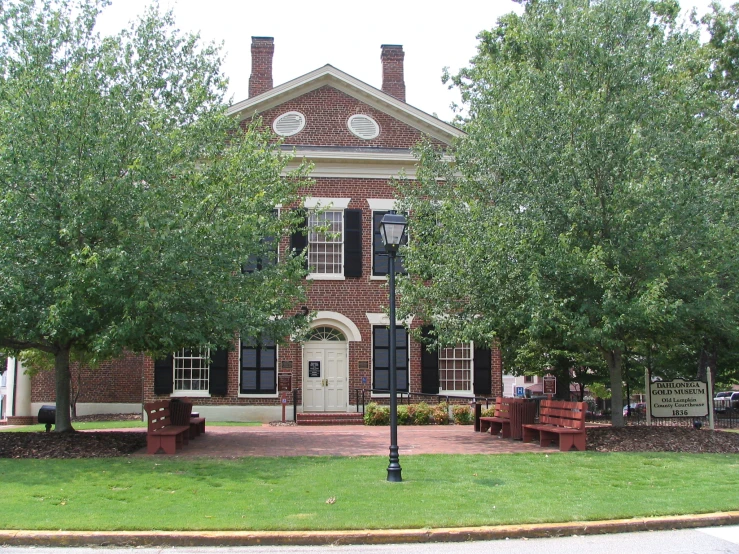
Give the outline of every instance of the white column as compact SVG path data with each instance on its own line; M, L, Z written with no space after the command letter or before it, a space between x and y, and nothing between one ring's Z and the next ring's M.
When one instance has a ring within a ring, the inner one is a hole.
M8 381L8 404L7 415L20 416L32 416L31 401L31 379L29 375L24 372L24 368L19 360L16 366L16 359L12 358L8 358L8 370L10 378Z

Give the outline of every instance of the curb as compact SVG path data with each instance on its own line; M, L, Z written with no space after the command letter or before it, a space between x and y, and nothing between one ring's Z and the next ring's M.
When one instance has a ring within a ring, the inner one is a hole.
M325 531L131 531L0 531L0 546L64 546L68 547L101 546L129 547L134 546L172 547L219 546L298 546L443 542L457 542L522 538L536 538L695 528L739 524L739 511L706 514L551 524L537 524L452 528L383 530Z

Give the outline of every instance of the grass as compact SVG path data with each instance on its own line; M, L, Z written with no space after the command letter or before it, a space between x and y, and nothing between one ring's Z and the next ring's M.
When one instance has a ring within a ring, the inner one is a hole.
M73 427L78 431L87 430L115 429L126 428L145 428L146 424L142 421L108 421L104 422L73 422ZM34 432L45 431L45 424L38 424L36 425L20 426L8 428L4 428L0 427L0 432ZM260 426L263 424L259 422L208 421L207 419L207 426Z
M739 509L739 455L652 453L583 453L560 454L462 455L415 455L402 458L403 483L386 482L386 457L315 457L219 459L181 459L161 457L67 460L0 460L0 478L3 494L0 529L125 530L260 530L412 528L571 521L714 512Z

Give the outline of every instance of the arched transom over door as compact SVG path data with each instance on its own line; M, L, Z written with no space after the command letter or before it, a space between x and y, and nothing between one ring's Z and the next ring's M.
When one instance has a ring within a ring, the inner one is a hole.
M329 326L322 326L312 329L303 351L303 407L305 412L345 412L348 404L348 342L345 335L337 329Z

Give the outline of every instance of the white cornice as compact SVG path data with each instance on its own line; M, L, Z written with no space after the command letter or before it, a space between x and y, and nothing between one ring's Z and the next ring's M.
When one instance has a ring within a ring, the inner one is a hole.
M427 135L448 144L455 138L464 136L464 132L367 84L328 64L324 66L254 97L236 103L228 109L228 114L237 116L242 120L251 117L325 85L331 86L417 129Z

